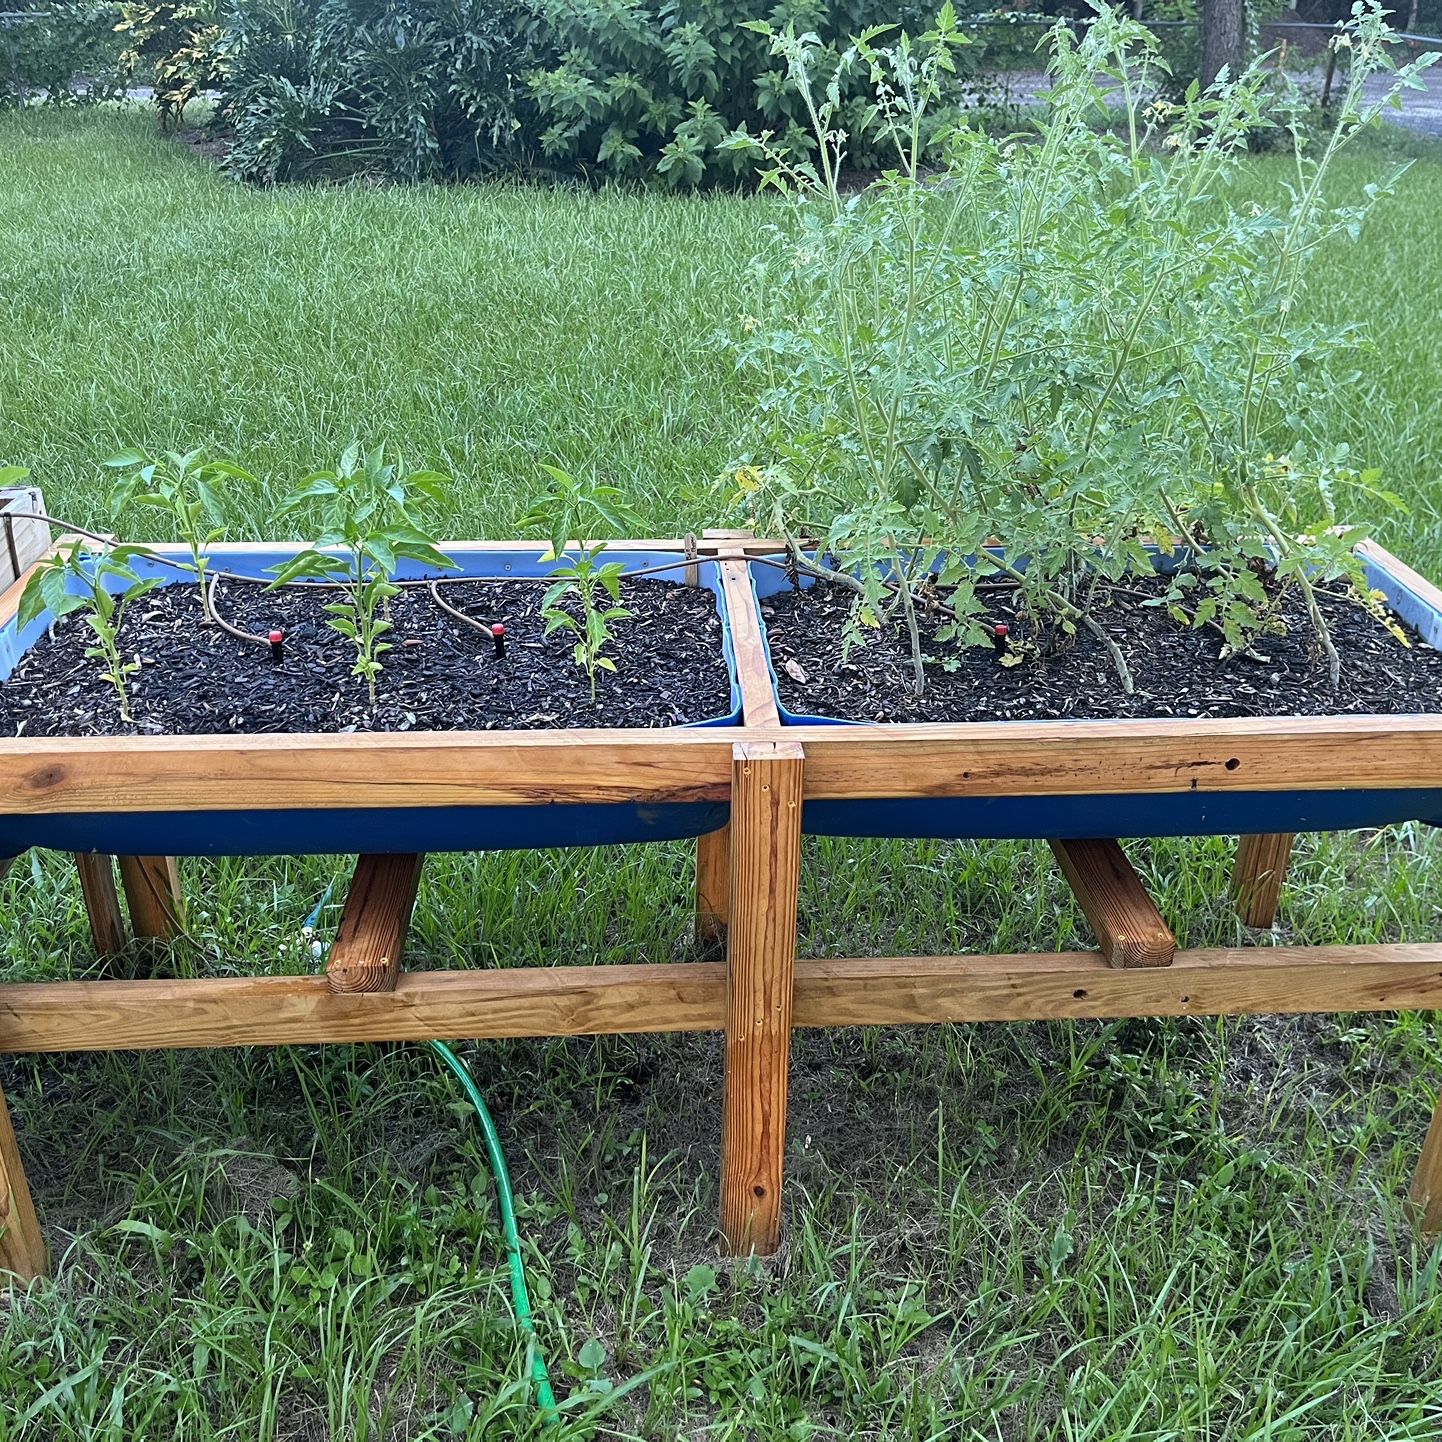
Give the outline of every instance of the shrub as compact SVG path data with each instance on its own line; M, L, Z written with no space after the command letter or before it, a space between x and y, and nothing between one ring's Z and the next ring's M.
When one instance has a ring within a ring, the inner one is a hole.
M221 48L230 72L221 115L236 135L228 166L241 178L262 182L364 173L402 181L470 176L501 166L529 166L599 178L655 177L674 188L735 180L748 170L745 156L725 144L736 128L771 132L775 143L805 151L814 143L804 101L790 86L765 37L745 27L756 15L769 13L777 24L792 23L818 36L813 65L834 75L848 36L870 24L908 18L915 0L897 6L881 0L244 0L227 17ZM840 76L839 115L853 135L853 163L866 166L878 157L866 140L872 102L848 72Z
M1321 581L1341 581L1369 600L1341 506L1380 497L1375 476L1352 469L1344 446L1311 423L1337 409L1316 399L1351 384L1346 347L1354 338L1299 319L1298 303L1321 246L1356 234L1367 206L1334 206L1324 190L1330 162L1387 101L1363 82L1390 64L1379 0L1354 7L1351 71L1333 131L1318 153L1300 146L1290 199L1273 210L1238 198L1231 185L1253 135L1269 126L1262 69L1177 104L1148 102L1155 42L1121 12L1103 9L1079 43L1062 27L1052 37L1053 98L1029 136L997 137L961 125L949 140L941 175L922 175L914 136L959 43L949 5L923 46L862 47L898 148L895 171L865 196L837 192L835 106L816 101L822 143L815 167L772 157L770 179L795 201L758 263L754 312L737 341L740 364L760 387L751 454L734 473L738 502L765 530L786 536L801 566L800 537L819 534L857 596L852 632L857 640L889 616L910 623L917 689L925 683L912 599L939 567L952 644L987 644L979 586L1012 585L1040 629L1059 639L1087 627L1106 645L1128 690L1126 665L1095 613L1111 582L1153 571L1146 538L1181 537L1183 561L1162 601L1180 625L1216 627L1229 654L1245 652L1278 621L1277 589L1303 597L1334 685L1341 665L1315 594ZM801 92L814 93L812 40L786 33L772 39ZM1121 125L1101 125L1096 72L1116 75L1125 104ZM992 536L1005 540L1005 554L982 549Z
M125 94L120 61L120 44L114 32L120 8L114 3L97 3L93 0L57 0L31 12L0 21L0 108L42 101L52 105L88 104L119 99Z
M211 5L190 0L125 0L117 30L127 41L121 62L130 74L149 74L154 84L154 99L161 128L179 126L189 102L222 83L223 74L218 47L220 32Z
M441 177L464 178L497 166L520 151L521 70L533 54L538 22L530 0L248 0L230 11L221 45L230 72L220 118L233 128L235 142L226 164L237 177L262 183L362 172L409 182Z
M804 96L793 87L765 37L745 23L765 16L773 26L794 28L814 36L808 60L818 87L840 78L835 121L852 136L852 163L863 166L877 163L879 153L869 141L871 98L867 87L837 69L850 38L874 24L916 20L915 7L864 0L704 0L542 0L549 41L559 54L555 65L532 68L525 79L541 116L540 151L552 163L611 177L632 177L654 171L668 185L690 188L707 179L736 180L749 166L744 152L725 146L726 138L739 127L773 132L777 144L805 154L815 142Z

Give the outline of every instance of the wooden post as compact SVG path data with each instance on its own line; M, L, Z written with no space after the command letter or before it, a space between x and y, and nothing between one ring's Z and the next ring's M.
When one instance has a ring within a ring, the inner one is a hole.
M46 1267L46 1250L20 1158L16 1139L3 1091L0 1091L0 1273L11 1272L28 1281L44 1274Z
M1282 886L1285 879L1295 835L1286 833L1240 836L1238 844L1231 884L1238 914L1247 927L1264 929L1274 927Z
M171 939L183 930L183 902L175 858L167 856L120 856L119 862L120 875L130 917L131 928L136 937Z
M730 826L697 837L696 853L694 940L699 947L722 940L726 932L729 909L730 877Z
M394 990L425 856L417 854L360 855L327 963L326 974L332 993L374 993Z
M726 1060L722 1132L721 1227L729 1255L772 1254L779 1245L800 852L803 752L795 742L737 743L733 749L731 844L731 890L725 1004Z
M1419 1232L1426 1241L1442 1238L1442 1096L1439 1096L1409 1192L1409 1200Z
M115 881L114 858L107 854L91 853L75 853L74 857L95 950L98 956L105 957L121 952L126 945L127 935Z
M1111 966L1123 968L1170 966L1176 951L1176 940L1116 841L1108 839L1050 841L1051 849L1098 941L1103 956Z

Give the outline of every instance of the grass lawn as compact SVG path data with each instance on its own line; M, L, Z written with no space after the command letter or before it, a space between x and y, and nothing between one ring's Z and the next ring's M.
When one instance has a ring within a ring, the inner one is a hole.
M511 1155L545 1349L565 1405L562 1427L544 1430L529 1404L482 1142L454 1086L422 1047L390 1046L4 1059L0 1071L55 1258L54 1280L0 1300L0 1440L653 1438L1428 1439L1442 1432L1442 1252L1418 1253L1399 1206L1442 1070L1442 1031L1418 1015L960 1027L797 1035L794 1049L786 1239L778 1259L744 1268L718 1262L714 1229L722 1068L718 1037L659 1037L463 1044ZM360 435L457 476L443 534L505 536L547 460L619 481L657 533L702 525L745 398L709 337L744 307L743 263L766 203L480 189L244 192L138 116L30 114L0 118L0 462L30 464L55 513L81 524L104 519L97 459L124 444L213 447L267 478L263 493L234 495L235 535L265 537L280 484ZM1366 248L1333 256L1316 306L1332 322L1368 321L1376 342L1353 389L1330 399L1336 430L1409 501L1380 536L1422 571L1442 571L1442 340L1433 311L1442 286L1442 152L1416 149L1417 163L1377 214ZM689 847L439 857L427 864L412 940L413 964L452 967L677 959L688 955ZM1089 942L1044 846L812 842L808 843L801 944L813 954L1047 949ZM315 966L304 921L346 860L185 861L191 938L127 958L138 972L240 974ZM1442 844L1410 825L1378 835L1305 838L1283 906L1283 936L1303 942L1437 938ZM93 966L74 872L58 857L31 855L0 882L0 976L78 978ZM1131 848L1184 945L1241 940L1225 898L1230 845L1219 839ZM1348 160L1344 183L1359 188L1388 162L1380 144ZM1253 183L1274 188L1285 169L1266 159Z

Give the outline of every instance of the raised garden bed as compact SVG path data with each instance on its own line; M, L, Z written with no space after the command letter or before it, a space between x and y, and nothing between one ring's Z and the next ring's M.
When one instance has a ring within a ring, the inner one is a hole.
M1378 782L1376 736L1387 736L1389 750L1431 744L1442 715L1442 594L1377 545L1363 544L1367 577L1417 644L1407 650L1355 602L1336 601L1334 621L1344 655L1343 688L1333 697L1301 623L1282 636L1268 638L1266 660L1219 661L1215 634L1181 628L1129 590L1117 598L1122 608L1103 614L1133 665L1138 690L1126 695L1099 644L1085 632L1051 657L1006 667L992 651L964 651L954 672L936 668L920 701L909 688L910 664L904 636L888 634L844 654L841 634L852 598L829 583L760 564L752 568L779 719L785 726L867 726L880 739L922 735L1004 750L1010 736L1020 758L1052 753L1021 792L997 785L943 799L896 794L808 802L803 827L816 834L978 838L1200 835L1338 829L1417 819L1442 823L1442 789ZM1179 766L1169 786L1149 774L1142 742L1189 739L1227 747L1230 736L1239 742L1214 771L1203 763ZM1119 770L1102 808L1091 790L1078 790L1074 763L1078 744L1115 737ZM1047 644L1007 609L1009 595L1000 588L993 602L996 623L1009 627L1005 644ZM1329 753L1326 763L1302 738L1352 735L1359 745ZM1128 786L1128 762L1142 786Z
M537 560L538 546L464 543L447 548L473 582L447 582L441 594L452 608L505 626L503 657L491 637L437 607L426 587L407 588L393 601L394 632L374 707L320 610L328 594L299 585L277 592L222 579L215 588L217 611L230 625L259 639L256 645L202 620L195 581L141 557L135 571L169 583L137 599L122 621L121 647L143 663L129 682L133 721L119 717L114 690L83 653L91 638L80 616L67 617L51 631L48 613L21 628L11 603L0 637L0 727L9 751L67 757L67 775L93 764L114 772L178 753L209 758L217 784L201 785L185 809L58 809L46 815L0 816L0 854L40 845L76 851L228 855L347 851L369 836L368 850L401 852L595 844L691 837L725 825L725 799L666 797L651 802L559 803L547 795L533 806L407 805L406 785L421 780L397 755L423 756L430 741L453 760L457 793L466 792L466 737L562 731L578 745L612 732L735 726L740 714L727 608L715 565L696 566L690 587L683 567L625 584L624 599L636 614L617 624L618 672L600 675L596 702L564 636L545 636L540 607L549 565ZM308 755L313 783L335 776L342 754L348 767L371 772L385 803L247 808L244 791L221 798L238 777L265 775L263 756L285 756L299 776ZM284 547L219 546L211 552L215 569L262 580L292 552ZM606 555L632 572L677 563L677 552L619 547ZM420 580L423 568L403 562L397 580ZM183 560L180 547L152 547L157 556ZM275 629L283 635L277 660L265 638Z
M695 568L720 605L742 715L737 725L428 732L21 738L0 740L0 821L14 845L105 843L119 853L133 930L163 935L181 908L171 854L184 851L289 853L313 847L362 853L324 975L0 984L0 1051L20 1052L715 1030L726 1034L727 1079L722 1107L721 1226L729 1251L773 1251L780 1240L789 1032L797 1026L1407 1008L1442 1005L1442 945L1179 950L1114 842L1056 840L1067 796L1090 808L1093 834L1116 835L1119 798L1174 806L1202 796L1225 808L1241 793L1278 799L1333 788L1365 766L1368 791L1442 793L1442 717L1029 722L872 726L782 724L746 562L701 559ZM1041 956L795 958L801 824L869 813L868 831L906 836L896 804L976 809L991 801L1034 806L1102 949ZM596 839L686 833L719 818L726 825L697 838L697 936L726 939L725 961L439 972L403 971L400 958L425 850ZM0 1187L10 1202L0 1264L29 1276L44 1270L46 1250L0 1101ZM98 950L122 947L125 932L108 854L77 857ZM1290 837L1265 835L1243 848L1237 869L1245 903L1258 913L1274 907ZM1412 1190L1425 1229L1442 1230L1442 1108ZM534 563L534 546L475 545L475 566ZM1429 608L1442 612L1442 597L1400 567L1391 574ZM770 546L728 535L709 548L764 553ZM616 551L676 554L679 542L619 546Z

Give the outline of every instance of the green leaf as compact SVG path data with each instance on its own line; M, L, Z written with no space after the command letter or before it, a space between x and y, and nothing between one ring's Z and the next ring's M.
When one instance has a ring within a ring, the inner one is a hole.
M296 580L311 579L329 579L347 571L349 566L344 558L323 553L314 549L307 549L298 553L289 560L268 569L268 574L273 574L275 578L266 589L272 590Z
M195 491L203 511L213 524L220 525L224 520L224 506L220 496L211 482L198 476L195 481Z
M365 550L386 575L392 574L396 568L396 554L386 536L378 533L371 535L365 544Z

